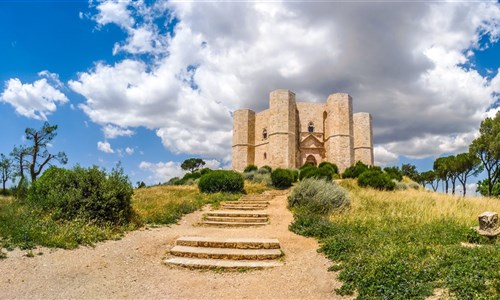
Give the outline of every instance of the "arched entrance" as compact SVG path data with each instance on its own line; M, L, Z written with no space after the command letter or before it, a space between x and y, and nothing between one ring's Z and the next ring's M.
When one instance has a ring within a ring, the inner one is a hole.
M316 158L312 155L308 155L306 159L306 162L305 163L311 164L315 166L317 165L317 163Z

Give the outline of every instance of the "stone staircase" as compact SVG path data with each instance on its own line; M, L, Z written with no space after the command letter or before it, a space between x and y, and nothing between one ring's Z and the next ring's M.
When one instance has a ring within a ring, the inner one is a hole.
M264 210L268 207L270 199L272 199L273 195L244 195L238 201L225 202L221 204L221 210L212 211L205 214L203 220L203 224L207 225L224 226L261 226L269 224L269 216Z
M283 255L280 249L280 245L278 239L246 238L228 238L206 237L192 237L187 236L178 238L175 245L170 251L171 257L165 259L164 264L194 268L223 268L228 269L251 268L264 268L281 266L282 264L278 259Z

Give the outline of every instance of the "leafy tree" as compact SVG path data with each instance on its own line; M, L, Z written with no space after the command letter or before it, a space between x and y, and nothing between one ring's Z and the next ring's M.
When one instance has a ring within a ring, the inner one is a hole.
M434 162L433 168L436 178L437 178L443 181L445 185L445 189L446 193L448 193L449 183L449 170L446 163L446 157L439 157L441 158L437 158Z
M482 195L484 196L488 196L488 188L489 186L488 179L483 179L485 180L480 181L477 183L476 192L478 192ZM500 197L500 182L497 182L493 187L490 196Z
M463 196L467 195L466 194L466 187L467 179L471 176L475 176L482 172L483 168L480 159L476 156L470 153L460 153L455 158L455 163L458 170L458 179L463 187Z
M448 170L448 173L450 181L452 185L452 195L455 195L456 181L459 175L460 171L459 165L455 156L451 155L452 156L445 157L445 166Z
M56 154L51 154L46 149L48 145L57 135L56 131L58 127L57 125L51 125L47 122L45 122L41 129L37 130L33 128L27 128L25 131L26 139L33 144L29 147L25 148L26 150L25 156L29 163L28 168L30 173L31 181L35 182L45 166L50 165L51 161L55 160L62 164L66 164L68 160L66 155L63 151Z
M479 128L480 136L473 141L469 147L469 152L473 154L479 158L487 174L487 179L486 183L488 186L487 196L492 196L493 188L499 180L500 176L500 168L499 170L500 162L500 110L494 118L487 118L481 122L480 129Z
M0 153L0 168L1 172L2 188L2 194L6 195L6 182L11 178L12 174L12 161L2 153L1 155Z
M425 172L420 173L418 177L419 179L419 183L424 187L428 184L430 184L434 192L435 190L436 192L438 185L433 183L435 183L436 176L434 172L435 171L430 170Z
M147 187L145 186L147 185L143 182L145 181L138 181L136 182L137 186L138 189L143 188Z
M393 179L397 179L395 180L401 181L403 176L401 171L398 166L395 166L391 167L385 167L383 170Z
M406 176L413 180L418 181L418 171L416 170L416 166L415 166L411 164L402 164L401 168L401 172L403 176Z
M190 159L186 159L181 165L181 168L186 171L188 171L192 173L200 168L205 165L205 161L201 160L203 159L195 158L188 158Z
M29 162L27 161L28 151L27 147L23 145L19 146L18 148L16 145L10 154L11 158L12 156L13 169L14 171L13 176L16 177L20 177L20 180L18 186L19 188L21 184L25 179L24 171L29 167Z

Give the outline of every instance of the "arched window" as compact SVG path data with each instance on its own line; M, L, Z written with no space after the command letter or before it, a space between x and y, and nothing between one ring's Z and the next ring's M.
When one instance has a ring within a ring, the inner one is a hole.
M263 155L265 161L267 158L267 154L265 151Z
M314 132L314 125L312 121L310 123L309 121L308 128L308 132L310 133Z
M267 133L267 129L264 128L262 134L263 139L267 139L268 135Z

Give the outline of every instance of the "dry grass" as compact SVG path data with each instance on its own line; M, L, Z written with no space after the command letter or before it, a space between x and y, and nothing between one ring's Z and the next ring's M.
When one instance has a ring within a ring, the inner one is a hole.
M477 216L484 211L491 211L500 212L500 202L498 199L485 197L465 197L455 196L437 193L422 189L418 190L410 189L402 191L380 191L372 189L358 189L354 180L346 180L340 184L347 187L350 191L351 208L349 214L338 215L332 215L332 220L339 218L352 218L358 220L368 219L373 220L382 221L388 218L405 218L409 221L421 224L430 222L437 219L446 218L451 218L469 226L477 225Z

